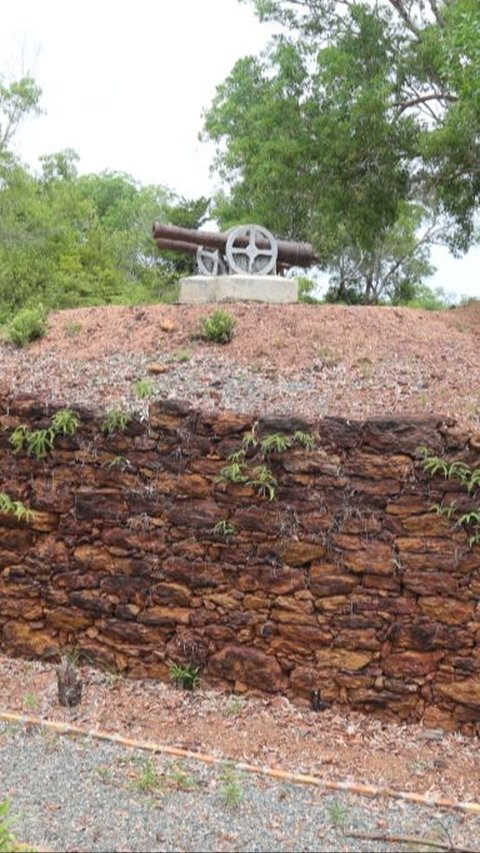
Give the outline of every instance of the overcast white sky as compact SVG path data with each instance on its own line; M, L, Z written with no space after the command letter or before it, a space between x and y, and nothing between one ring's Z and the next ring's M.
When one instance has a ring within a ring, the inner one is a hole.
M25 161L35 167L39 155L71 147L80 155L80 172L97 172L106 169L126 172L143 183L163 184L189 198L212 194L215 187L208 171L213 151L197 138L202 126L202 110L209 106L217 85L225 79L238 57L259 52L269 39L269 29L257 21L250 7L233 0L131 0L123 3L106 0L19 0L3 3L0 37L0 74L12 79L29 70L43 89L42 104L46 114L27 122L17 139L17 149ZM443 250L435 250L434 261L441 268L428 284L444 287L447 292L480 296L480 247L461 260L454 260Z

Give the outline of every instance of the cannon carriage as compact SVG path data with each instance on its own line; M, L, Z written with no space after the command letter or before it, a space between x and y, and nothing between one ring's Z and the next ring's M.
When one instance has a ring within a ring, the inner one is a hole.
M310 244L278 240L264 227L253 224L237 226L226 233L203 231L155 223L153 230L153 237L159 248L177 251L196 256L197 267L199 274L209 276L236 275L247 275L259 276L283 274L291 267L309 267L319 260Z

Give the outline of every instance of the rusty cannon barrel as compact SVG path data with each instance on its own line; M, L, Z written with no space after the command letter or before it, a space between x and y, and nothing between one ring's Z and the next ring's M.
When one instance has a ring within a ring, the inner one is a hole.
M320 260L310 244L291 241L277 240L267 229L257 225L240 225L226 233L203 231L158 223L153 225L153 237L160 249L171 249L192 254L197 250L197 261L201 272L212 274L223 272L237 273L268 274L276 271L277 266L282 269L294 266L309 267Z

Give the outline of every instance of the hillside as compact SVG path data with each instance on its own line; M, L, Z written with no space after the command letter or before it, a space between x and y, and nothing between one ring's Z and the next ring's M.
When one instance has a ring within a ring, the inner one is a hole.
M480 302L446 311L432 312L402 308L296 304L285 306L234 304L221 307L235 315L237 326L230 345L209 345L190 336L198 330L199 320L217 306L158 305L129 307L113 306L57 311L51 315L47 337L20 350L7 343L0 344L0 391L13 394L32 393L54 403L71 406L82 404L103 408L120 404L141 410L147 405L134 389L137 380L149 378L154 396L184 398L203 408L219 407L248 412L300 413L309 417L336 416L358 419L395 414L424 415L432 413L454 418L474 429L480 429Z

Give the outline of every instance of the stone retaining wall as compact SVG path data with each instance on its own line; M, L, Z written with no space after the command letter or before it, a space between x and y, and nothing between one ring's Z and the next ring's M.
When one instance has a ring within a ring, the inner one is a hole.
M43 657L76 645L97 662L135 677L168 678L170 662L200 664L204 680L241 691L258 690L311 701L312 691L320 691L321 700L400 719L474 733L480 725L480 547L469 548L463 531L454 531L449 520L430 511L433 504L458 488L453 482L423 474L415 460L420 444L436 453L478 464L478 444L453 424L435 418L378 420L359 423L329 417L312 424L297 418L264 417L259 420L229 412L197 412L184 402L162 401L151 404L148 423L131 422L124 433L104 434L99 416L81 410L81 425L73 437L56 437L55 448L42 459L12 453L10 434L22 422L35 429L48 428L54 410L28 398L0 399L0 490L35 511L34 518L18 521L9 513L0 514L0 648L9 653ZM317 446L311 451L297 441L290 449L260 458L257 446L249 466L266 465L278 481L271 501L258 482L233 483L217 477L252 426L257 440L271 434L314 436Z

